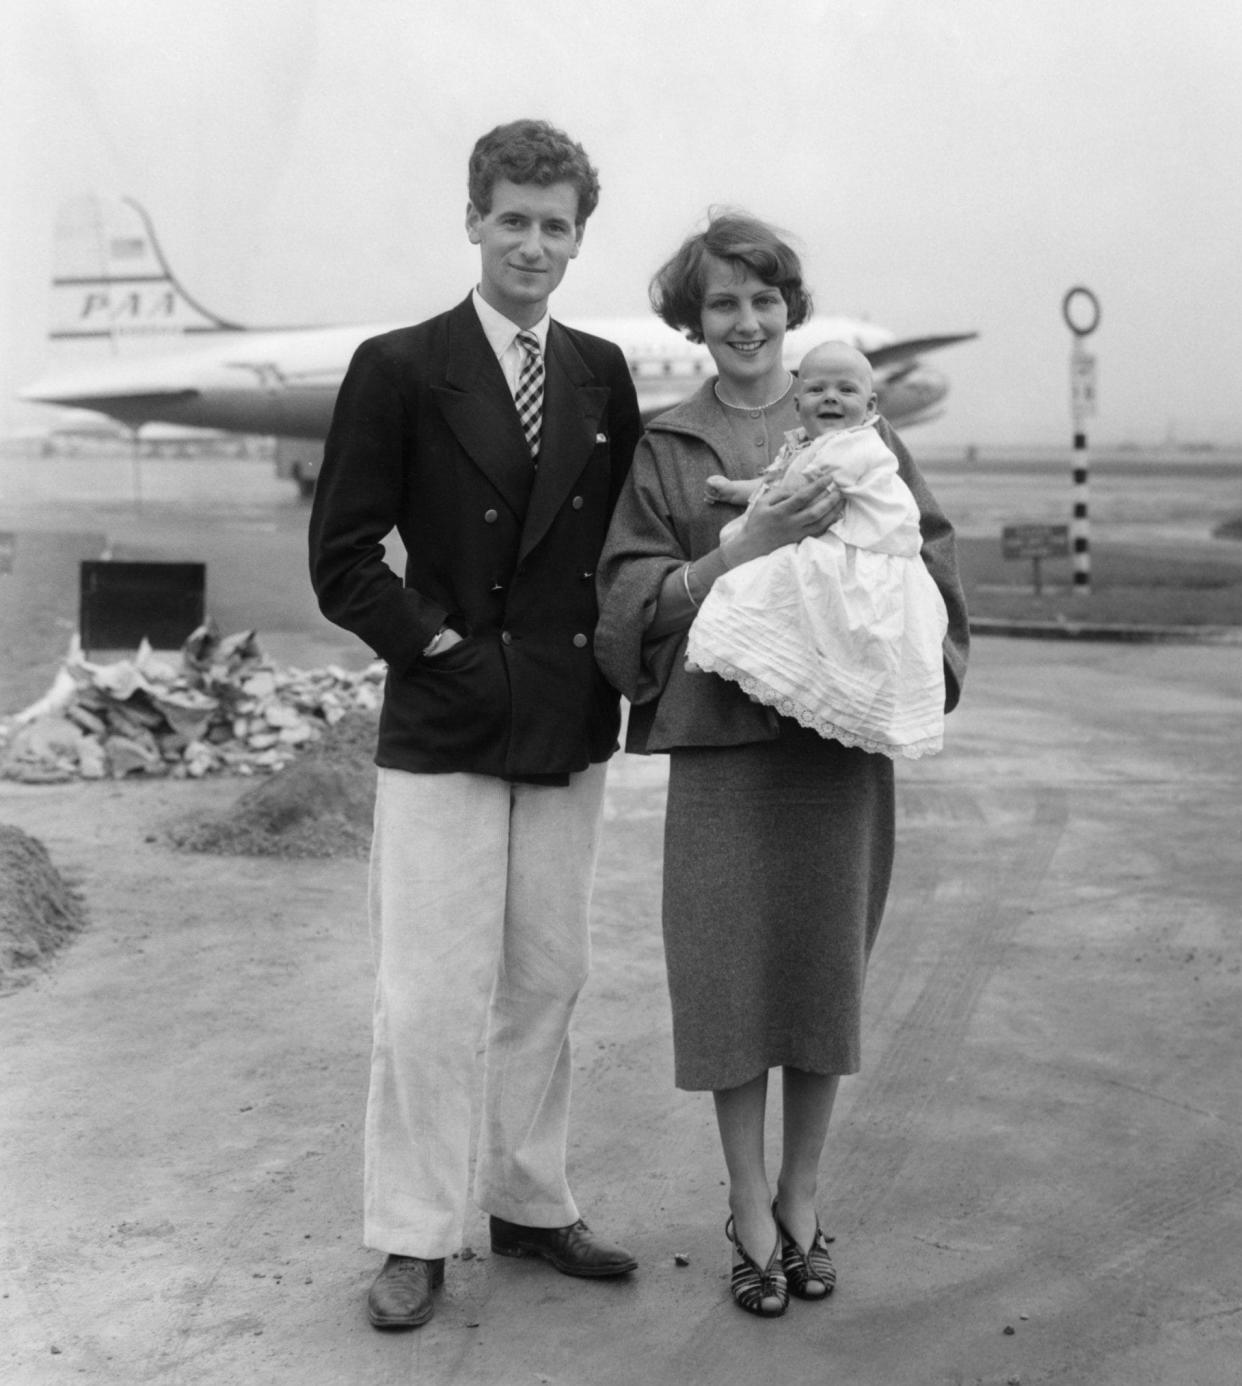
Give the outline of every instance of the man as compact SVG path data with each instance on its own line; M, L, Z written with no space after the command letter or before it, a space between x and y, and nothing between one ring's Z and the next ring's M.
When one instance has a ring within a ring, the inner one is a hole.
M542 1257L567 1275L623 1276L637 1265L628 1253L596 1237L580 1218L564 1175L572 1058L567 1029L588 965L587 912L601 822L605 764L616 746L620 704L593 662L594 569L641 427L632 378L617 346L549 320L548 301L578 250L600 186L583 149L546 123L523 119L480 138L470 159L466 231L481 253L478 289L448 313L361 344L341 386L310 520L311 577L324 614L362 639L389 664L377 748L378 781L370 881L370 913L377 972L372 1069L366 1125L365 1241L388 1256L368 1295L369 1320L379 1328L408 1328L429 1320L447 1256L461 1245L466 1206L472 1084L479 1045L484 1047L483 1106L474 1188L497 1254ZM382 541L395 526L407 553L404 583L385 565Z

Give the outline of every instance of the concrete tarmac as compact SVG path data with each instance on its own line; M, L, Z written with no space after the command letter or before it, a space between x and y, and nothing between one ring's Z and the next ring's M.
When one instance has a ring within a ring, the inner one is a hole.
M378 1259L360 1245L360 1152L370 1008L362 862L189 858L164 847L159 830L172 814L227 809L239 783L0 786L0 817L39 837L87 897L92 925L36 982L0 1000L0 1044L7 1072L0 1124L0 1184L4 1192L0 1377L19 1386L66 1382L362 1386L421 1381L465 1386L807 1383L896 1386L1058 1382L1078 1386L1236 1386L1242 1354L1242 1073L1238 1060L1242 954L1238 938L1242 651L1229 649L981 639L944 755L901 768L897 880L868 983L863 1072L844 1083L824 1162L821 1208L841 1277L834 1297L761 1322L729 1301L724 1178L709 1096L675 1091L658 917L664 761L621 757L614 763L596 905L594 970L578 1011L571 1178L587 1220L640 1257L640 1271L617 1284L568 1280L545 1265L490 1256L482 1216L473 1217L431 1324L410 1334L378 1334L362 1307ZM770 1154L779 1156L779 1093L773 1085Z
M36 787L0 782L0 818L39 838L86 898L91 925L27 988L0 998L0 1380L15 1384L361 1386L631 1386L822 1383L903 1386L1054 1382L1068 1386L1237 1386L1242 1350L1242 1078L1238 1061L1242 960L1238 937L1242 649L982 638L942 756L900 768L898 870L867 987L863 1073L844 1082L824 1161L821 1209L840 1273L836 1295L766 1322L742 1314L729 1300L724 1176L709 1096L675 1091L659 922L664 759L616 758L594 909L594 969L578 1010L571 1179L588 1221L638 1254L640 1271L620 1283L575 1282L540 1264L489 1256L483 1217L474 1215L431 1324L410 1334L378 1334L364 1320L365 1293L379 1259L360 1244L361 1148L371 989L361 861L190 857L164 845L170 818L229 810L246 782L113 782ZM209 609L226 633L251 627L280 664L363 661L358 647L316 613L304 577L305 508L257 464L102 464L93 462L0 467L0 526L15 533L14 568L0 580L0 710L12 712L45 691L75 624L80 557L206 560ZM770 1158L779 1158L779 1089L773 1084Z

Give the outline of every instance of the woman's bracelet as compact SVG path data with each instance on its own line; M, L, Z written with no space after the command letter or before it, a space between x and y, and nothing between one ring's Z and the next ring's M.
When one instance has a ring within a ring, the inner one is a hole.
M688 561L682 569L683 583L687 597L694 608L698 609L700 606L700 600L696 600L691 589L690 582L690 571L691 565Z

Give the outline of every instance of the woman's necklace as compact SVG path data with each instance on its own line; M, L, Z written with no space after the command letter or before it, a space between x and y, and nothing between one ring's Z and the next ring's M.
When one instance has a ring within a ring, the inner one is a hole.
M778 393L771 399L760 405L740 404L724 398L720 391L719 380L714 383L714 392L719 402L727 408L748 412L757 412L765 410L783 399L789 389L793 379L792 374L786 370L784 383Z

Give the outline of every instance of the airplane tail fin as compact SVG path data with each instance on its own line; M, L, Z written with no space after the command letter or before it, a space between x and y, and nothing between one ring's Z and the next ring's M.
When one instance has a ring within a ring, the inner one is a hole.
M222 319L201 306L180 285L166 263L147 212L131 198L106 200L86 195L63 203L57 219L49 341L104 345L116 354L195 335L245 330L240 325Z

